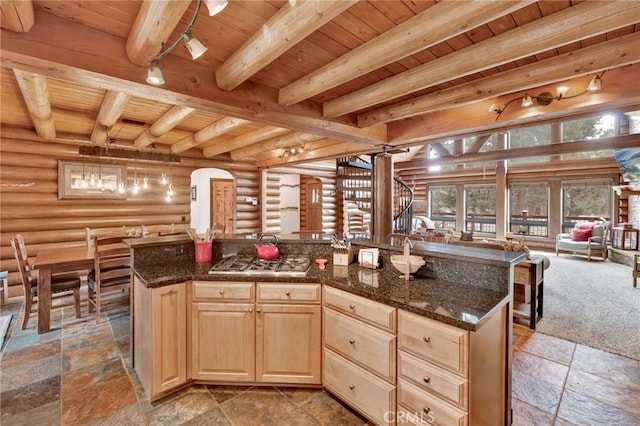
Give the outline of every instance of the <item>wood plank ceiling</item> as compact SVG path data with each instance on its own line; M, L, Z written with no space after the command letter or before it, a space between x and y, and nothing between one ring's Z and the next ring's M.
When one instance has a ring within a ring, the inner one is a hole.
M1 71L2 134L34 132L44 140L64 139L104 146L112 137L117 145L139 150L156 149L176 154L254 162L261 167L331 158L352 153L373 152L400 146L419 146L461 133L489 131L505 125L605 109L637 109L640 104L639 72L640 68L640 1L418 1L234 0L220 13L210 17L203 4L191 31L209 50L195 62L182 44L158 62L166 82L163 87L146 84L148 61L180 36L195 13L198 1L111 1L1 0ZM562 83L571 87L568 97L584 90L591 78L605 71L603 91L528 109L512 103L499 117L488 111L491 104L500 106L525 93L555 92L555 85ZM284 151L304 145L304 153L283 156Z

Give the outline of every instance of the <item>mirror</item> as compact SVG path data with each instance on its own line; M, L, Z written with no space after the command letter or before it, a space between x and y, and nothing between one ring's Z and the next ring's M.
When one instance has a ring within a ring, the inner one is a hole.
M116 199L127 199L127 169L125 164L109 164L62 161L58 161L58 199L76 199L93 198Z

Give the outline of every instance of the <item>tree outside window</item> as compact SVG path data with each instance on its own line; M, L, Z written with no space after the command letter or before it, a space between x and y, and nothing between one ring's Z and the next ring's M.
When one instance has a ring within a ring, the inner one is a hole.
M548 236L548 217L549 195L549 185L545 182L538 182L527 184L514 184L509 186L509 231L515 235L516 234L531 236Z
M471 186L465 187L465 229L468 231L473 231L496 234L496 189L495 185L485 185Z
M509 148L521 148L547 145L551 143L551 128L550 124L539 125L515 129L509 131ZM538 156L536 157L528 157L509 160L509 165L547 162L550 160L550 156Z
M566 142L595 139L613 136L616 134L615 127L615 121L612 115L597 117L590 117L562 122L562 142ZM614 154L614 150L595 150L597 151L580 152L565 154L561 155L563 160L610 157ZM597 143L593 144L597 147Z
M429 214L430 218L434 223L437 228L446 228L455 230L456 218L456 186L443 186L441 187L431 187L429 191L430 203L429 202L430 208Z
M611 190L612 180L584 180L582 181L567 181L562 183L563 201L563 233L571 232L575 223L603 219L610 222L611 212Z

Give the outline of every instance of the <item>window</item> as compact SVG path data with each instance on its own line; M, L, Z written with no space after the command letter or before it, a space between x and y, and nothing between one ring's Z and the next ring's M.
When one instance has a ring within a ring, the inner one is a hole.
M543 125L533 126L516 129L509 131L509 148L520 148L547 145L551 143L551 124L545 124ZM528 157L509 160L510 165L533 163L548 162L551 158L548 156L539 156L535 157Z
M548 236L548 217L549 195L549 185L545 182L514 184L509 186L509 221L508 225L510 233L530 236Z
M615 117L612 115L597 117L590 117L562 122L562 142L567 142L602 138L616 135ZM562 155L562 160L569 160L595 158L602 157L612 157L614 150L595 150L593 151L566 154ZM597 142L593 143L597 148Z
M496 230L496 189L495 185L470 185L465 188L465 230L495 234Z
M440 187L430 187L429 192L429 207L430 205L429 216L434 223L437 228L442 228L455 229L456 219L456 186L442 186Z
M481 147L478 151L479 153L495 151L497 147L497 134L493 134L489 135L482 135L474 137L470 137L464 138L464 152L468 153L470 148L479 140L485 140ZM470 162L465 164L465 168L482 168L484 167L494 169L497 161L493 160L492 161L476 162Z
M611 192L611 188L612 182L609 178L605 180L593 180L563 181L562 184L563 215L562 220L562 228L565 233L571 232L575 223L585 221L592 221L602 219L610 222L612 201Z

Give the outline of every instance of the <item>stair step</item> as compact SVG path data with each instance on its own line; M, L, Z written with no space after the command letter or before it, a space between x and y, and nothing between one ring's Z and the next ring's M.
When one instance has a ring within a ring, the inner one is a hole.
M366 163L354 161L346 161L344 162L337 162L337 166L342 167L350 167L359 169L364 170L370 170L372 169L372 165L370 163Z
M371 203L372 201L371 197L351 197L347 198L344 198L345 201L360 202L366 202Z
M363 181L371 181L372 178L371 175L350 175L342 174L337 176L339 181L340 180L344 180Z

